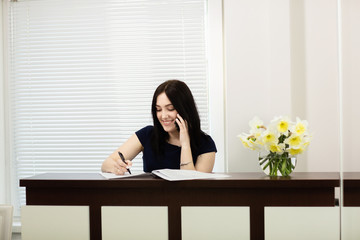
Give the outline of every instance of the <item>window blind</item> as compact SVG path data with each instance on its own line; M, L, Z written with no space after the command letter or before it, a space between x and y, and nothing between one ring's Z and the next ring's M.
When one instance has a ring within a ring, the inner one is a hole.
M203 131L208 131L208 103L206 57L205 24L206 4L205 0L136 0L130 1L108 0L18 0L8 4L9 21L8 50L8 86L10 121L13 204L18 207L25 203L24 190L18 187L18 179L46 172L99 172L103 160L137 130L152 123L151 110L151 101L154 90L162 82L169 79L179 79L187 83L194 95L200 114ZM141 153L134 161L133 170L142 170Z

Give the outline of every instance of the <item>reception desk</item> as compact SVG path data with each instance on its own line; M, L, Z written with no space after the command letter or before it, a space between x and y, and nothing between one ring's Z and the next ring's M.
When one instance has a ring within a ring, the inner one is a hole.
M198 180L171 182L146 174L130 178L108 180L96 173L83 174L65 173L53 173L43 174L20 180L20 186L26 188L26 205L62 205L89 206L90 226L90 240L102 239L101 218L101 206L168 206L168 232L170 240L181 239L181 207L190 206L248 206L250 210L250 239L264 240L264 208L270 206L335 206L335 188L340 186L339 173L299 173L295 172L289 177L269 177L261 173L229 173L230 177L225 179L209 180Z

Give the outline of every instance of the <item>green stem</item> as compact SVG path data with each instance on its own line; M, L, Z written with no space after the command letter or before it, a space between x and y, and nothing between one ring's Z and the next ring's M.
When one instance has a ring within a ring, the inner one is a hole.
M285 174L283 174L287 168L287 159L285 158L283 158L282 161L280 173L281 172L283 176Z
M264 171L270 164L270 161L268 161L263 168Z
M267 157L261 160L260 159L262 158L259 159L260 161L260 165L263 165L266 160L267 162L268 158Z
M281 173L282 176L289 176L295 168L295 166L292 162L291 158L287 152L282 153L284 154L279 154L272 152L271 151L268 155L264 156L259 156L259 163L263 170L269 169L269 173L267 173L271 176L278 176L278 173Z

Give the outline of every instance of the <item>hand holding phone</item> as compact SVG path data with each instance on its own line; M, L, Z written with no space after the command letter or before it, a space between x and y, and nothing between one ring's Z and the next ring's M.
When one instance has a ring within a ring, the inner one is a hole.
M180 134L179 135L180 145L183 146L190 146L190 139L188 131L188 124L186 120L184 119L178 114L177 117L176 122L179 126L181 130L179 130Z

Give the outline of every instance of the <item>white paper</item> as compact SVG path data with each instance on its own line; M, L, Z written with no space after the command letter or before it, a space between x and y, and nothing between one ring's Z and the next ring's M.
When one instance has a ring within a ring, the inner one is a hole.
M217 179L226 178L230 176L225 174L205 173L201 172L192 170L186 170L166 169L162 169L160 170L156 170L152 171L153 174L166 180L171 181L193 180L198 179Z
M132 174L131 174L127 172L126 171L124 175L118 175L111 173L100 172L101 175L107 179L108 179L125 178L137 176L145 173L141 171L137 172L133 172L132 170Z

